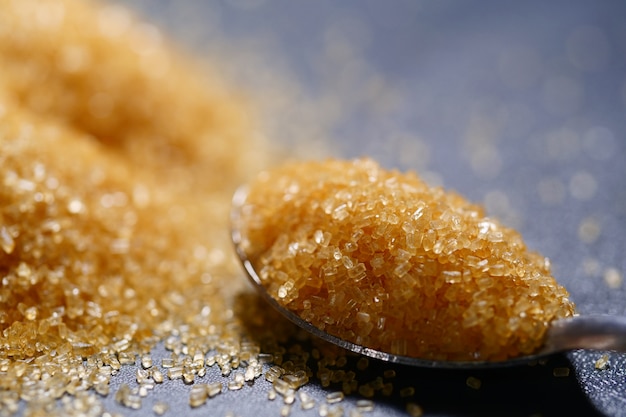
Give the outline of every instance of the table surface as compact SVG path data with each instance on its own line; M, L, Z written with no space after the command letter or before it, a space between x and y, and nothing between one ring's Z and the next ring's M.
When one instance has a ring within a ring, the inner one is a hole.
M184 47L210 60L219 57L224 72L250 91L268 98L264 109L267 134L295 155L311 148L342 157L372 156L388 167L416 170L432 184L442 184L486 205L488 212L521 231L528 245L550 257L556 278L569 290L581 314L602 313L626 315L626 287L620 283L626 269L626 163L626 4L619 1L417 1L275 2L263 0L226 0L214 2L151 0L124 1ZM605 352L575 352L550 358L545 365L478 371L415 369L396 365L396 383L414 387L425 416L505 415L510 416L595 415L626 416L626 354L608 353L609 367L599 371L593 364ZM219 395L203 407L191 410L187 404L189 387L178 381L167 381L148 397L141 411L124 410L110 398L104 400L108 409L131 416L154 415L150 403L166 397L172 415L279 415L281 402L267 401L268 382L260 378L254 385ZM363 415L380 416L406 415L404 402L395 397L377 400L374 410ZM301 389L323 403L327 392L315 380ZM291 416L318 416L318 409L303 410L294 405ZM346 416L355 406L358 395L343 400ZM112 385L135 378L123 369ZM554 368L570 367L570 376L554 377ZM465 384L469 375L481 381L480 390ZM391 366L370 361L372 374ZM166 355L161 345L153 356ZM222 378L209 372L207 380Z

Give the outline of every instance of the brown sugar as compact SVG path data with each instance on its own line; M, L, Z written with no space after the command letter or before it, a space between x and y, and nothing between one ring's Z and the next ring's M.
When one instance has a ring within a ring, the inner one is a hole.
M203 361L186 366L186 356L202 356L218 346L238 356L241 333L232 312L234 296L242 290L228 237L226 219L234 187L264 162L264 152L258 152L248 107L213 72L197 69L188 59L171 50L154 27L138 21L120 6L80 0L9 1L0 3L0 235L0 407L5 415L18 410L18 401L51 411L62 397L72 396L79 403L60 415L85 415L80 409L102 414L99 395L108 395L110 378L124 366L133 365L159 341L177 355L173 363L184 368L185 382L206 371ZM141 407L140 394L162 381L165 370L154 369L142 359L136 387L120 388L115 398L129 408ZM258 377L260 373L250 350L245 356Z
M74 0L10 0L0 5L0 91L13 99L14 103L38 115L94 137L106 145L110 151L122 154L128 163L148 168L156 175L160 175L162 184L175 184L176 191L195 191L194 186L212 187L213 192L220 186L237 184L241 179L241 173L249 172L256 159L242 146L257 148L252 133L256 127L251 118L252 109L246 103L243 95L227 85L214 68L194 61L170 47L168 40L155 26L139 21L126 9L118 5Z
M292 326L267 310L261 300L248 290L232 253L227 220L234 188L267 163L271 150L261 145L248 104L211 69L201 68L171 49L158 29L135 19L125 8L86 0L7 0L0 3L0 251L0 415L119 415L106 412L102 398L107 396L130 410L151 404L155 414L168 413L167 393L187 391L190 406L201 406L223 392L232 397L259 378L286 382L289 394L314 378L324 387L338 383L344 393L391 396L395 386L381 378L362 382L354 373L369 365L361 360L353 371L342 350L316 339L307 340ZM331 235L313 233L320 245L330 244ZM348 268L355 247L342 245ZM136 378L114 383L115 375L123 371ZM356 320L365 329L372 319L361 313ZM353 279L360 278L363 268L357 264L350 269ZM371 258L375 265L384 265L386 258ZM174 389L154 389L162 384L176 385ZM152 352L158 342L166 354ZM157 394L162 396L144 401L144 397ZM270 399L278 394L270 387ZM309 409L317 402L306 400Z
M541 344L545 331L552 320L573 315L574 308L566 290L551 277L548 259L527 249L519 233L484 215L483 210L457 194L428 186L414 174L385 170L369 158L351 161L296 162L262 173L252 182L242 211L243 245L267 290L281 304L315 326L343 339L378 350L425 359L471 361L504 359L534 352Z

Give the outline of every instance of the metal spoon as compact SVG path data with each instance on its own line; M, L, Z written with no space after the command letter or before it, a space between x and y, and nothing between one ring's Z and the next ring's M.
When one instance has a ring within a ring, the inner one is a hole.
M250 281L270 305L298 326L306 330L315 336L356 353L388 362L421 367L457 369L478 369L521 365L535 362L555 353L579 349L626 351L626 317L607 315L581 315L566 319L554 320L548 329L544 344L541 349L531 355L517 357L501 361L438 361L393 354L358 345L332 335L312 325L278 303L267 291L242 246L241 221L241 209L247 197L247 188L241 186L235 194L232 201L231 218L231 235L235 248Z

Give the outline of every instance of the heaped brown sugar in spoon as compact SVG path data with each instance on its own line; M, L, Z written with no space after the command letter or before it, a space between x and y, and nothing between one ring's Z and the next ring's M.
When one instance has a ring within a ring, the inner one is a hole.
M288 164L260 175L252 182L242 216L244 247L268 291L281 304L315 326L350 342L399 355L429 359L462 361L499 360L532 353L540 347L550 321L574 315L574 307L566 291L551 275L547 259L527 249L519 233L485 216L483 210L457 194L428 186L414 174L385 170L372 160L360 159L352 161L331 160Z

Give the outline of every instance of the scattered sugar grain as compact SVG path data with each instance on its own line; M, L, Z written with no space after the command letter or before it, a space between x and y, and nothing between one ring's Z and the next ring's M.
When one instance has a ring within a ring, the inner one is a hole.
M602 356L595 361L594 365L595 369L600 370L604 370L608 368L610 364L609 359L609 355L607 354L603 354Z
M160 416L164 415L169 409L169 407L168 403L159 400L155 402L152 408L152 412L153 411L155 415Z
M227 385L227 388L232 391L239 390L244 387L245 380L244 375L241 373L236 373L233 379L230 380Z
M151 355L147 354L143 354L141 358L141 364L144 369L151 368L153 364L152 358Z
M164 381L164 378L162 372L159 370L156 369L152 371L152 377L155 383L160 384Z
M276 391L272 388L271 387L268 391L268 395L267 396L269 400L275 400L275 399L277 395Z
M330 417L344 417L344 409L342 406L338 405L328 406L327 416Z
M292 406L289 404L285 404L281 407L280 412L280 416L283 417L287 417L290 415Z
M283 403L289 405L293 404L294 403L296 399L296 395L295 391L290 391L290 392L286 394L283 398Z
M298 394L302 410L306 410L311 409L315 406L316 403L313 397L306 393L301 391Z
M361 399L356 401L356 406L359 411L364 412L368 412L373 411L374 407L374 402L371 400Z
M192 408L196 408L206 403L209 396L208 393L208 388L206 384L195 384L191 389L189 396L189 404Z
M343 401L344 397L344 393L340 391L337 391L329 393L326 396L326 401L327 403L332 404Z
M174 366L170 368L169 368L167 372L167 375L170 380L179 379L183 378L183 370L184 370L183 366Z
M207 393L210 398L211 396L211 398L216 396L222 392L222 383L220 382L215 382L213 383L209 383L206 388Z
M184 370L182 374L182 378L184 383L188 385L193 384L195 379L195 374L190 370Z
M407 403L405 408L407 412L410 417L422 417L423 415L423 411L422 407L415 403L411 402L410 402L408 403Z
M248 382L252 381L257 377L257 372L254 366L248 366L245 371L244 376L245 381ZM259 372L258 374L260 374L260 370Z
M478 390L481 388L482 382L481 380L475 377L471 376L469 376L466 380L466 385L471 388L477 390Z

